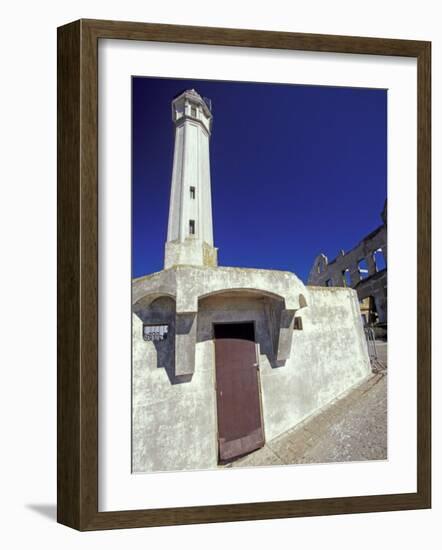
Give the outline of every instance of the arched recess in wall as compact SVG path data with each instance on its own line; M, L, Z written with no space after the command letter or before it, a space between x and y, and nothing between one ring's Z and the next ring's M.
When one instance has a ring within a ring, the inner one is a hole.
M148 294L136 302L133 306L133 312L144 322L155 322L155 318L162 322L164 316L170 317L169 316L175 313L176 305L175 297L169 294L163 293L156 293L152 294Z
M278 301L283 301L284 297L278 294L266 290L255 288L237 287L239 288L224 288L208 292L199 296L198 301L213 297L220 296L235 298L248 297L254 297L258 298L264 296L274 299Z

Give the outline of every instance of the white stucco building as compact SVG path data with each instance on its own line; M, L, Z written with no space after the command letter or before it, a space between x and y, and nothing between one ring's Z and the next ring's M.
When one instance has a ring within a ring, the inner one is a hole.
M210 103L193 90L187 90L172 101L172 117L175 127L175 144L164 270L133 280L133 415L132 468L134 472L215 468L218 464L254 450L304 419L369 374L370 366L356 292L348 288L307 287L292 273L282 271L218 266L213 236L209 149L212 120Z

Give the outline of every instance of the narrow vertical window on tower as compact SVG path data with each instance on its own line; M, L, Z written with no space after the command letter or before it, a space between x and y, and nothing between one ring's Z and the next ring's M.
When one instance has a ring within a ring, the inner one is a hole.
M197 110L195 106L191 106L191 116L196 118L197 114Z
M189 220L189 233L190 235L194 235L195 233L195 220Z
M191 199L195 199L195 188L196 187L192 186L190 188L190 197Z

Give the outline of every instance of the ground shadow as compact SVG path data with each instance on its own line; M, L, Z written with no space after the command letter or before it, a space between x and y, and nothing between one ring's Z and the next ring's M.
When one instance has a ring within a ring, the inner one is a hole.
M57 508L55 504L43 504L37 503L39 504L26 504L25 506L26 508L35 512L46 518L51 520L56 521L57 515Z

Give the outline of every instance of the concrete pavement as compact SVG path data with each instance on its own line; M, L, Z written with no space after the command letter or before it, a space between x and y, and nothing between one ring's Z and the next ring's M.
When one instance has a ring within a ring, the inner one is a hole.
M386 369L387 345L382 343L379 347L376 372L371 375L360 384L326 406L317 413L278 437L266 443L264 447L227 465L226 467L260 466L281 464L318 463L374 460L387 460L387 373Z

